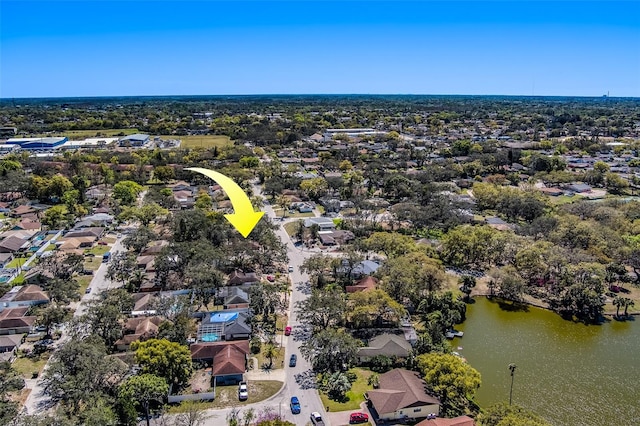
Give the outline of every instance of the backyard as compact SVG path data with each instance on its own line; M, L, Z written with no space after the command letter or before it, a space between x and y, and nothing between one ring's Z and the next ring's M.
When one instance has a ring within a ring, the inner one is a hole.
M368 383L368 379L373 373L372 371L359 368L354 368L348 371L355 373L357 377L356 381L352 385L351 390L346 393L346 402L339 402L332 400L324 393L320 391L320 396L323 403L331 412L338 411L356 410L360 408L360 404L365 401L364 393L369 390L374 389Z

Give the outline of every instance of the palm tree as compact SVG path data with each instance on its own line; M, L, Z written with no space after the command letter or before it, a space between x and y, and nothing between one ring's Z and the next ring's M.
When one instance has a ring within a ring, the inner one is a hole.
M613 299L612 303L616 308L616 313L615 317L618 318L619 316L619 311L620 307L624 304L623 299L623 298L617 296Z
M633 306L635 306L635 302L632 299L626 298L623 299L624 309L624 316L627 317L628 315L628 307Z
M273 358L277 357L278 352L274 344L270 342L265 347L263 351L263 355L270 360L269 361L268 369L272 369L273 365Z

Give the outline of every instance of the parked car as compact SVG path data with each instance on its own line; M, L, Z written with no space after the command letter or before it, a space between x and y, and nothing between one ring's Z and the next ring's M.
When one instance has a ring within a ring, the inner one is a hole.
M297 355L293 354L292 354L290 358L289 365L291 367L295 367L297 362Z
M294 397L291 397L290 407L291 407L292 414L299 414L301 411L301 406L299 400L296 396L292 396Z
M369 416L365 413L360 412L356 412L351 414L350 415L349 423L352 424L364 423L368 422Z
M318 412L312 412L310 416L311 422L315 425L324 425L324 423L321 416Z
M98 244L101 245L108 245L108 243L104 241L99 241Z
M267 275L267 277L266 277L269 282L274 282L275 278L273 275Z
M288 272L294 272L294 267L291 265L289 265L288 268Z
M91 293L91 289L92 291L91 287L87 287L86 291L85 289L85 294L87 294Z
M247 383L245 382L240 382L239 386L238 393L239 400L244 401L248 399L248 390Z
M292 327L290 326L286 326L284 330L284 334L287 336L289 336L290 335L292 331Z

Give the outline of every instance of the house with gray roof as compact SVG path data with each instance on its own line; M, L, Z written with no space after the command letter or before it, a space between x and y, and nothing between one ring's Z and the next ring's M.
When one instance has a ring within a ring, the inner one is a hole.
M399 358L407 358L412 348L411 344L405 340L404 336L387 333L377 336L370 340L368 346L359 348L358 355L360 362L366 362L376 356L385 356L390 358L394 357Z

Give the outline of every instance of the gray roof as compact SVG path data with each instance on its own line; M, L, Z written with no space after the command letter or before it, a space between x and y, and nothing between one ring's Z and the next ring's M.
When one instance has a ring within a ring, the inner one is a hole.
M390 357L394 356L401 357L407 357L412 347L402 336L387 333L374 337L369 343L368 347L359 348L358 355L361 357L371 357L379 355L382 355Z

